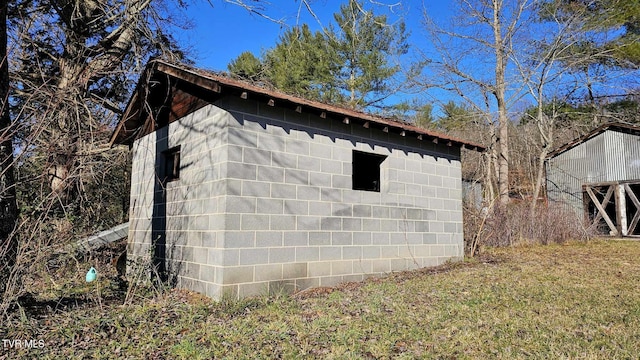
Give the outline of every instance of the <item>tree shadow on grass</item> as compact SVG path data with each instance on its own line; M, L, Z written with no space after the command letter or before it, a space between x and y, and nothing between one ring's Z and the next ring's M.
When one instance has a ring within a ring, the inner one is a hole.
M120 305L124 303L127 294L128 284L125 280L119 277L115 277L102 280L103 284L98 295L97 287L90 291L71 295L65 295L52 299L42 299L35 295L29 292L19 297L17 302L13 304L9 311L15 313L22 313L29 318L41 318L58 313L90 308L98 306L105 306Z

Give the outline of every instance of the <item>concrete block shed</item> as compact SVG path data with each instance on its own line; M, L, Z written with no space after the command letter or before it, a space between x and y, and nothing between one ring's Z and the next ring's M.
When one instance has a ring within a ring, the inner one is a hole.
M369 276L434 265L463 257L463 241L460 152L463 147L482 150L481 146L399 122L287 95L227 77L181 65L153 61L147 67L112 138L112 144L129 144L133 155L128 259L153 263L161 277L175 285L218 298L227 293L237 296L247 296L282 290L291 291L364 279Z

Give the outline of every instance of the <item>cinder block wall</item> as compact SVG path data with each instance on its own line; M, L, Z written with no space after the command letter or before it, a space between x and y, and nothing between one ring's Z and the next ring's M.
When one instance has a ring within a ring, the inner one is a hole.
M460 149L353 125L237 98L223 98L213 106L209 106L169 126L169 146L182 145L183 170L180 180L167 184L167 205L175 203L175 209L167 206L167 243L175 246L170 254L179 285L216 297L225 292L240 296L263 294L270 291L302 289L314 286L329 286L346 281L358 281L371 275L440 264L449 259L460 259L463 255ZM352 190L352 150L388 156L381 165L381 192ZM135 186L132 190L132 214L131 239L138 254L150 244L149 218L150 194ZM134 183L149 186L149 170L136 162L149 162L152 155L139 151L143 147L150 148L155 140L152 134L137 141L134 147ZM208 130L193 133L198 127Z
M221 269L223 265L224 202L228 186L226 177L227 135L230 115L214 107L208 106L134 142L132 149L132 178L129 241L129 258L133 260L128 268L128 276L133 279L138 271L148 271L152 257L159 255L165 258L164 262L169 273L169 281L178 286L214 296L221 294ZM181 172L178 180L163 184L159 181L162 151L181 145ZM165 235L165 248L159 254L155 253L152 244L157 241L163 228Z

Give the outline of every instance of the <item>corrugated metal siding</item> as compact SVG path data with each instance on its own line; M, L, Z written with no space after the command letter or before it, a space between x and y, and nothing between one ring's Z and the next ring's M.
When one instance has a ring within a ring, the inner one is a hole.
M608 130L552 158L547 161L547 193L550 201L562 201L571 204L577 211L582 212L582 184L610 181L633 180L640 179L640 136Z
M624 158L625 163L626 176L624 180L634 179L640 179L640 137L630 134L624 134L623 140L625 145L625 149Z
M582 191L581 186L583 183L599 181L600 175L593 172L594 167L593 163L604 163L604 142L600 134L599 135L548 160L547 165L547 190L549 201L555 201L566 202L580 210L582 202Z
M606 152L605 155L605 163L599 166L604 165L606 172L604 175L604 181L613 181L626 179L626 170L624 152L625 154L625 145L623 137L626 134L611 131L607 131L602 134L604 139Z
M462 192L463 200L466 206L472 206L476 209L478 209L482 206L483 198L483 192L482 183L470 181L462 180Z

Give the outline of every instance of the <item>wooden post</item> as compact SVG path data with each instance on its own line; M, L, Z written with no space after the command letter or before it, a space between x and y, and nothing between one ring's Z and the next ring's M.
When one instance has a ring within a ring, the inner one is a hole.
M634 214L628 227L628 235L634 235L635 229L640 219L640 202L634 192L629 183L624 184L626 194L628 195L634 205L635 209Z
M628 234L627 220L626 207L626 202L625 189L624 185L618 184L614 185L615 197L616 219L618 233L622 236L627 236Z
M588 185L582 185L582 188L583 192L582 191L583 199L583 208L584 222L585 224L589 223L590 224L593 220L590 215L591 215L589 209L589 204L591 201L590 197L588 194L586 189Z

